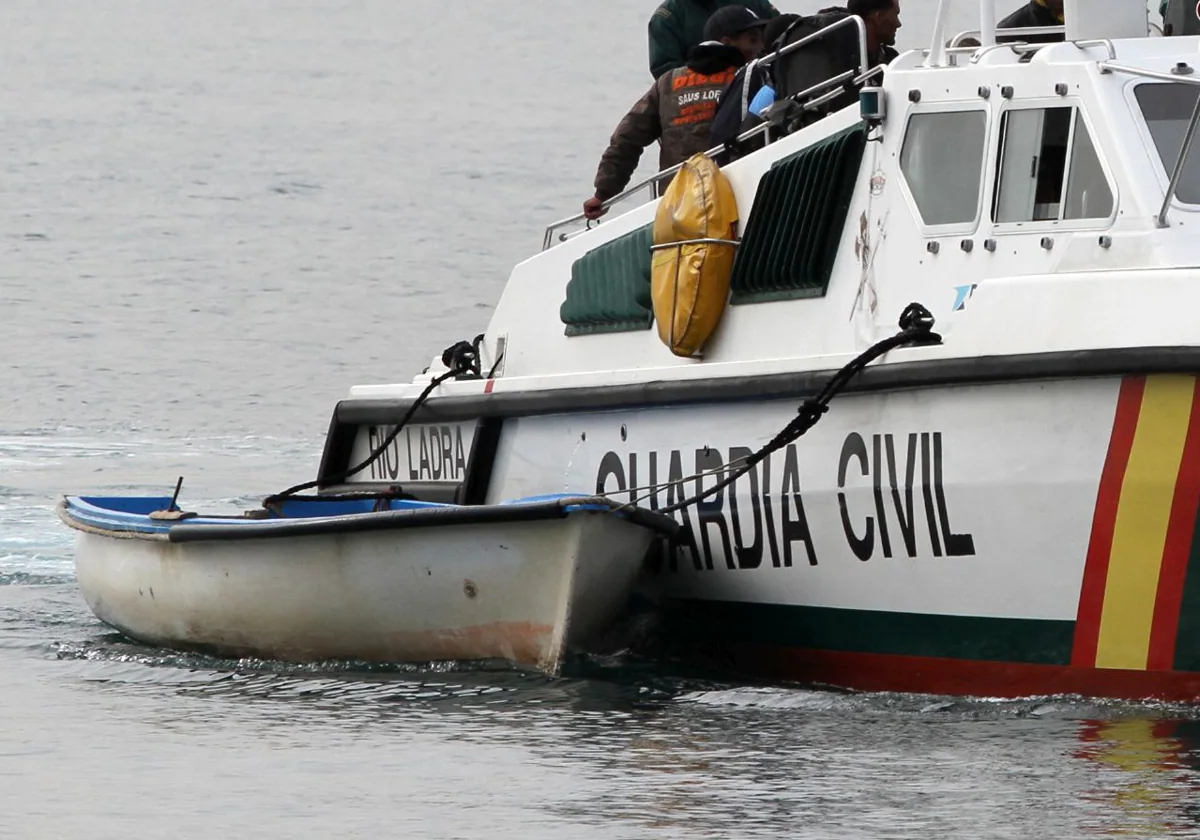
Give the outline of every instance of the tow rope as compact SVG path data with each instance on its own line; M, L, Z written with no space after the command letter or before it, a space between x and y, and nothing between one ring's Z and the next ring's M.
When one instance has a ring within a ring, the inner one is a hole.
M874 344L834 374L816 396L805 400L798 408L796 417L791 421L768 443L750 455L710 471L697 473L673 481L633 488L632 492L649 491L628 504L634 505L643 499L657 494L666 487L679 486L711 476L725 476L712 486L671 505L655 508L656 512L666 514L676 512L696 504L726 488L774 452L797 440L811 429L828 410L829 403L872 362L894 349L908 345L938 344L942 337L933 331L935 320L932 314L919 303L909 303L899 318L899 332Z
M631 491L650 491L625 505L629 507L667 487L678 486L712 476L725 475L712 486L673 504L655 509L658 513L669 514L696 504L728 487L773 453L798 439L810 430L828 410L830 402L873 361L902 346L936 344L943 340L933 329L936 319L923 305L913 302L905 308L898 321L899 332L874 344L837 371L817 394L801 403L794 418L770 441L751 455L710 471L697 473L674 481L634 488ZM322 483L332 484L342 482L365 469L387 449L437 387L451 378L478 378L482 377L479 348L484 336L480 335L472 342L460 341L443 351L442 361L448 370L432 379L409 407L405 414L384 440L360 463L334 474L296 485L264 499L262 508L277 508L280 503ZM352 499L384 500L407 497L402 488L398 486L386 490L303 496L306 501L342 501Z
M333 484L342 482L365 469L384 453L434 390L444 382L452 378L471 379L482 378L480 350L484 335L480 334L471 342L460 340L443 351L441 359L447 370L432 379L408 409L400 421L380 444L360 463L336 473L292 486L281 492L267 497L262 501L262 507L270 509L306 490L313 489L322 483ZM385 499L406 497L401 487L397 487L384 491L316 495L302 497L308 501L342 501L354 499Z

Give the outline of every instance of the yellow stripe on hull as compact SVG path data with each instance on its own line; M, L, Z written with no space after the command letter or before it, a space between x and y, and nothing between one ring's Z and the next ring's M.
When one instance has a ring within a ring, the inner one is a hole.
M1189 376L1155 376L1148 379L1121 492L1113 536L1096 659L1096 667L1144 670L1147 664L1160 573L1177 478L1187 434L1196 379Z

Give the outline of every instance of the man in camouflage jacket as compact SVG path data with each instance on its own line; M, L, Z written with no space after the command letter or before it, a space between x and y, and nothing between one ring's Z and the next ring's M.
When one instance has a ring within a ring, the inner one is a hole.
M776 8L767 0L664 0L651 17L648 28L650 70L655 79L672 70L684 66L691 50L703 40L703 32L707 21L719 8L735 4L747 7L760 18L769 19L779 14Z
M704 29L704 42L691 50L688 64L663 74L617 126L601 159L594 182L595 195L584 203L584 214L592 220L607 212L602 203L624 190L637 166L643 150L657 140L660 144L660 172L710 148L710 129L722 93L745 63L758 56L763 47L762 28L766 22L744 6L725 6L712 15Z

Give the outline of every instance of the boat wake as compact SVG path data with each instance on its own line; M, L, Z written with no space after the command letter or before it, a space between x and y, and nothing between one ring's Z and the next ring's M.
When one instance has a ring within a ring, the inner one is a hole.
M859 693L821 687L738 685L693 672L673 671L662 663L624 653L575 657L557 678L502 662L435 662L419 664L383 664L349 661L328 661L300 664L250 658L229 658L151 648L114 633L101 633L81 641L59 642L49 646L52 656L76 670L76 677L90 684L121 691L162 693L163 689L187 696L313 704L322 708L360 709L363 704L441 706L571 707L598 711L689 707L791 715L907 716L926 720L1118 720L1128 718L1163 718L1200 720L1200 706L1057 696L1010 699L891 693Z
M1064 695L1019 698L951 697L923 694L887 693L862 693L820 688L753 686L743 686L685 692L674 699L679 703L701 706L752 710L824 713L880 713L940 717L964 720L1001 720L1025 718L1056 720L1104 720L1125 718L1168 717L1175 719L1200 719L1200 706L1168 702L1111 700Z
M66 572L54 571L38 572L16 571L0 571L0 586L46 586L74 584L74 575ZM0 556L0 566L7 559Z
M182 695L329 704L345 702L470 705L511 705L515 707L568 707L596 711L665 708L681 697L715 694L729 684L665 670L661 664L624 653L572 657L558 678L502 661L446 661L417 664L382 664L353 661L325 661L301 664L253 658L230 658L147 647L111 631L77 641L56 642L50 646L50 655L67 666L79 680L117 690L156 693L173 690Z

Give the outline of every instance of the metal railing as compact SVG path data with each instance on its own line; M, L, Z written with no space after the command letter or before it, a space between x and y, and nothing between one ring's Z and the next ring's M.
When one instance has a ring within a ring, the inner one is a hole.
M878 74L883 68L869 68L865 23L860 16L852 15L841 19L772 53L754 60L747 66L746 75L747 80L754 67L769 64L818 40L841 28L853 26L857 29L859 59L858 74L852 70L843 72L788 98L798 102L806 97L848 82L860 84ZM604 210L647 188L651 189L662 180L677 173L684 165L680 163L646 178L603 202L600 208ZM555 232L564 227L576 224L587 219L586 213L579 213L550 224L545 231L542 251L554 245ZM833 90L801 106L806 110L812 110L841 95L839 90ZM738 143L769 132L771 123L764 123L738 136ZM723 151L726 146L720 145L705 152L711 157ZM571 234L559 234L558 241L562 242L585 230Z
M1168 214L1170 206L1176 194L1186 164L1190 155L1200 121L1200 94L1193 110L1178 157L1170 177L1167 190L1157 218L1157 227L1162 228L1168 227ZM1200 79L1190 76L1154 71L1122 64L1109 60L1098 64L1102 73L1121 73L1156 80L1200 87Z
M970 61L971 64L979 64L987 54L1002 50L1009 50L1020 55L1035 53L1055 44L1049 43L1005 42L986 47L977 48ZM1073 46L1082 49L1098 46L1106 47L1111 61L1117 57L1114 43L1109 39L1094 39L1070 42Z
M1028 27L996 29L995 33L997 38L1003 37L1060 34L1065 37L1066 29L1064 25L1052 26ZM969 39L977 40L982 37L982 30L967 30L957 34L950 40L949 48L955 48L963 46L963 42ZM1007 43L995 46L1007 46ZM1021 43L1019 40L1011 43Z
M1111 39L1093 39L1091 40L1083 40L1072 42L1077 48L1084 49L1096 46L1101 46L1106 48L1110 61L1114 61L1117 57L1115 45Z

